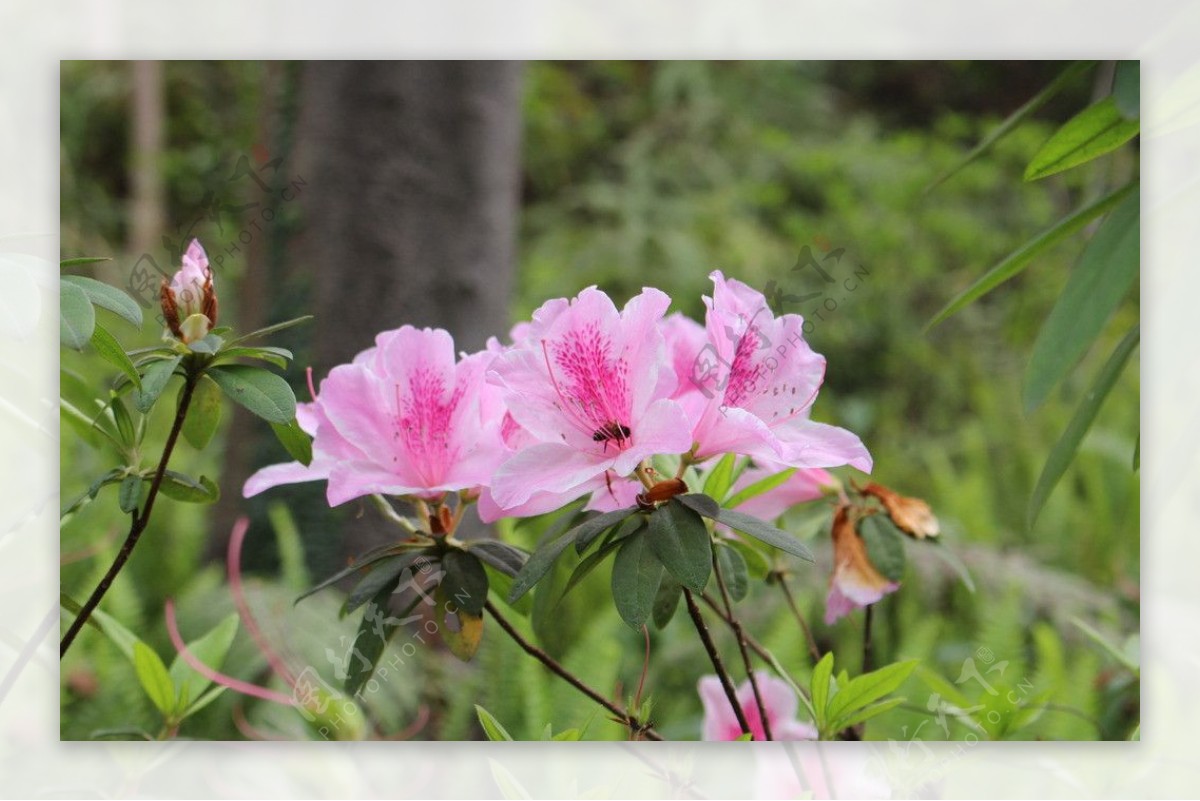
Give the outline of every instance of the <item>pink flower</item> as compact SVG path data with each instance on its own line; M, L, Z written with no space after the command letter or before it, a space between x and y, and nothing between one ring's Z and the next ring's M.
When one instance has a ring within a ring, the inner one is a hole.
M705 298L707 340L680 378L693 388L680 398L692 422L698 460L728 451L798 467L828 467L850 464L868 473L872 466L871 457L857 436L847 430L811 421L808 416L824 377L825 359L812 351L803 337L803 317L790 313L776 319L760 292L715 270L710 276L714 282L713 298Z
M756 671L755 674L774 740L817 740L818 734L814 727L797 719L798 700L793 690L785 681L771 676L764 671ZM698 682L698 690L704 710L701 738L706 741L733 741L742 736L741 727L717 676L705 676ZM751 682L747 679L736 689L736 697L749 724L754 740L766 740Z
M868 557L865 544L856 531L848 506L841 505L835 513L832 529L834 568L826 603L825 624L832 624L856 608L866 607L899 588L899 584L888 579L877 570Z
M520 447L496 472L491 487L492 498L501 510L519 509L540 494L561 497L561 504L605 486L605 476L628 477L643 459L662 453L675 454L687 451L691 444L689 424L680 406L668 398L676 384L674 371L665 358L663 338L658 325L671 300L659 290L646 289L618 312L608 296L593 287L584 290L574 301L551 300L536 311L521 340L497 356L487 377L504 391L504 400L515 422L533 441Z
M334 506L371 493L432 498L446 492L477 490L489 484L493 472L507 452L502 440L497 401L487 395L496 392L484 382L484 373L495 354L482 352L455 360L452 338L446 331L405 327L378 335L375 347L359 354L351 364L336 367L322 383L315 401L298 412L299 423L314 433L313 460L308 467L295 463L264 468L248 480L243 491L248 497L277 484L328 479L328 501Z
M217 300L212 281L212 273L204 250L198 241L193 239L183 256L181 269L174 275L169 283L164 280L160 292L162 309L165 321L174 336L187 344L204 338L217 322Z
M796 505L824 497L824 488L836 487L836 481L830 473L820 468L798 469L780 485L769 491L738 504L738 510L764 520L774 520ZM744 470L729 492L735 493L757 482L788 469L786 465L764 461Z

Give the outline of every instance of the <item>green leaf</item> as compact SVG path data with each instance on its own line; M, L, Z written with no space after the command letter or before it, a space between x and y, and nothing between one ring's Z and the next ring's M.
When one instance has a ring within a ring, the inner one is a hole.
M209 478L202 476L197 480L176 471L166 470L159 489L162 494L174 500L182 502L207 504L216 502L220 496L219 487ZM152 476L143 476L143 480L148 482L152 480Z
M713 497L702 494L691 493L678 496L674 499L681 503L698 514L713 520L718 518L720 511L720 506Z
M173 713L176 702L176 690L167 669L158 654L139 641L133 644L133 658L135 670L140 684L157 709L166 717Z
M926 324L925 332L1023 271L1038 256L1051 247L1084 228L1089 222L1114 208L1131 193L1138 189L1138 183L1132 182L1067 216L1039 234L1003 259L973 284L953 299Z
M445 571L445 575L442 580L442 587L447 599L473 616L481 616L486 602L488 591L488 580L483 565L475 555L461 550L449 550L442 557L442 565Z
M559 602L584 578L591 572L610 554L619 547L625 538L634 534L646 525L646 518L641 515L635 515L624 521L615 536L606 539L600 548L583 558L575 568L563 589L560 595Z
M789 468L778 473L764 478L747 486L726 501L725 507L733 509L745 502L764 494L778 487L784 483L796 472L795 468Z
M1077 617L1071 617L1070 622L1078 628L1090 639L1106 651L1120 664L1129 670L1136 676L1140 676L1140 665L1128 654L1098 631L1087 623Z
M201 339L191 342L187 347L193 352L214 355L220 350L224 343L223 337L211 332Z
M86 265L108 261L112 261L112 257L73 257L60 261L60 269Z
M268 362L284 369L293 358L292 352L284 348L264 346L265 347L238 347L226 348L218 354L217 363L228 361L238 358L249 358Z
M1117 65L1114 77L1113 98L1118 111L1127 119L1138 119L1140 112L1140 61L1120 61Z
M675 615L682 595L682 586L670 573L664 572L652 606L652 619L656 628L663 629Z
M88 277L73 275L62 276L62 281L70 283L82 290L92 304L113 312L121 317L137 328L142 328L142 308L128 295L120 289Z
M134 647L141 642L139 638L117 620L99 609L94 609L91 618L114 645L132 662L134 661ZM72 602L63 604L77 615L82 609Z
M269 422L285 424L295 419L296 401L292 389L283 378L265 369L246 365L225 365L209 369L208 373L228 396L251 412Z
M119 435L123 443L129 446L135 445L137 438L137 430L123 400L114 394L110 398L110 410Z
M717 559L722 578L732 601L742 601L748 593L749 587L749 580L748 567L740 552L720 541L716 550Z
M85 492L75 499L60 512L60 516L64 517L77 511L96 497L100 490L107 485L121 482L125 474L124 469L114 468L95 480Z
M233 346L252 339L275 333L295 326L313 319L313 315L305 315L300 317L291 319L283 322L267 326L244 335L230 340L226 344L226 348L232 348Z
M217 429L221 418L221 392L216 383L206 375L202 375L196 383L182 429L182 434L192 446L198 450L204 449L211 440Z
M219 670L235 638L239 623L238 613L234 612L224 618L215 626L199 638L186 644L188 651L202 663L215 671ZM169 674L174 686L179 688L178 697L182 699L196 699L184 710L176 710L186 716L193 714L213 699L204 699L203 692L212 682L193 668L178 654L170 665Z
M813 557L810 551L792 535L752 516L729 509L721 509L718 522L804 560L812 562Z
M272 423L270 425L277 438L291 456L302 464L307 465L311 464L312 458L312 438L300 428L299 423L294 419L286 424Z
M485 734L490 741L513 741L513 738L494 716L480 705L476 704L475 707L478 719Z
M175 355L169 358L151 361L142 372L141 386L137 391L135 398L135 404L138 410L144 414L148 413L159 398L173 374L182 359L182 355Z
M664 573L663 566L648 543L650 535L649 530L625 539L614 560L611 586L615 604L620 617L634 629L640 629L648 619Z
M376 561L365 568L365 574L348 596L340 611L342 617L349 615L379 593L384 586L395 583L420 555L416 552L410 552Z
M348 655L350 664L344 665L347 675L343 686L348 695L354 696L371 677L388 641L400 625L387 622L390 610L389 603L392 594L398 585L399 576L382 587L372 599L363 616L353 642L357 650ZM364 666L362 659L368 665Z
M104 328L97 323L92 332L91 343L94 349L99 356L122 371L133 383L135 387L141 388L141 379L131 360L117 340Z
M581 554L591 545L594 540L606 531L629 517L637 511L636 506L624 509L600 514L586 520L574 529L574 535L576 551Z
M735 471L738 475L747 463L744 459L739 469L739 456L729 452L723 456L706 476L703 488L703 494L720 501L725 498L736 479Z
M1064 86L1091 66L1095 62L1087 61L1073 62L1049 84L1036 95L1016 110L977 144L961 161L930 184L924 191L927 193L976 160L1060 91Z
M903 539L903 535L886 514L875 514L862 518L858 523L857 531L864 543L868 558L877 571L890 581L897 582L903 577L906 561Z
M694 510L673 499L667 503L660 506L650 515L645 536L652 551L662 565L686 587L701 593L708 582L712 567L712 554L711 539L703 518Z
M1059 128L1035 155L1025 170L1024 179L1030 181L1046 177L1084 163L1116 149L1139 133L1139 123L1137 119L1130 120L1123 117L1113 97L1108 97L1085 109Z
M523 550L497 540L487 539L468 541L467 549L485 563L509 577L515 577L528 559L530 555Z
M354 563L345 568L334 573L298 596L293 603L297 604L306 598L320 591L357 572L362 571L376 562L391 557L409 550L422 550L427 546L414 544L410 546L406 545L389 544L360 555Z
M64 281L60 283L60 344L80 351L91 339L95 323L95 314L93 306L84 292L76 285Z
M917 660L908 660L888 665L872 672L859 676L840 686L837 692L829 701L827 711L831 730L840 730L845 728L846 724L840 722L842 718L882 698L898 689L908 678L918 664Z
M887 712L905 701L905 698L892 698L866 706L836 722L833 728L839 731L843 731Z
M1041 329L1033 347L1026 373L1024 403L1027 410L1035 409L1084 354L1103 328L1106 322L1137 280L1139 270L1140 230L1139 218L1140 192L1134 192L1105 220L1088 245Z
M580 529L575 528L535 550L515 577L507 599L509 604L513 604L524 595L548 573L564 550L573 542Z
M135 513L140 505L142 478L137 475L128 475L122 480L119 491L119 506L122 511L128 513Z
M814 668L810 687L813 706L817 715L817 725L820 730L824 731L826 727L828 703L829 699L834 662L834 657L832 651L825 654Z
M1080 402L1062 435L1052 450L1042 470L1030 500L1027 516L1027 526L1031 529L1045 502L1070 464L1084 436L1092 424L1103 402L1112 388L1133 351L1138 345L1140 334L1140 326L1135 326L1120 342Z

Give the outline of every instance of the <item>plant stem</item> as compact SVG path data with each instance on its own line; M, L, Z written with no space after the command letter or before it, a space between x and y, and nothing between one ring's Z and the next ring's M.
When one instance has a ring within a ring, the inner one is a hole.
M715 646L699 609L690 590L684 588L683 593L691 619L706 650L744 735L753 735L744 711L738 701L732 682Z
M135 515L128 534L113 563L83 606L60 643L60 659L63 657L129 558L140 537L147 527L171 455L175 447L191 401L197 377L189 374L186 378L172 427L167 439L149 490L145 504L140 515Z
M554 673L613 714L636 735L658 741L663 739L652 727L622 709L598 692L587 685L548 654L524 638L499 611L489 599L485 604L485 610L489 612L499 625L525 652L539 661Z
M863 638L863 652L861 673L866 674L872 670L873 655L872 646L872 630L873 604L865 607Z
M769 741L774 739L772 733L766 707L762 697L750 656L745 632L740 622L733 613L733 604L719 566L719 562L714 551L713 560L714 575L723 601L726 614L726 620L734 634L753 693L762 726L765 739Z
M815 711L812 706L809 694L804 688L800 687L782 666L774 655L751 635L746 633L746 640L749 648L783 680L787 683L800 699L815 720ZM731 625L730 619L726 617L717 602L706 593L700 597L727 625Z
M786 582L786 575L781 572L776 574L778 579L778 583L781 588L790 609L802 629L814 665L821 660L821 654L806 620L799 610L791 591Z

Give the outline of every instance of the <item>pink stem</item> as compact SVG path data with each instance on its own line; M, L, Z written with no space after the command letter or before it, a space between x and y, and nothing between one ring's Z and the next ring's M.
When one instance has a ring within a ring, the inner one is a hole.
M288 706L296 705L291 697L237 679L210 668L190 652L183 640L177 625L173 600L168 598L165 604L165 616L169 635L175 648L189 666L211 681L244 694Z
M229 581L233 598L243 624L275 673L290 686L295 687L296 679L283 661L270 646L257 624L245 599L241 577L240 555L245 536L248 530L249 520L244 516L237 519L231 534L227 557Z

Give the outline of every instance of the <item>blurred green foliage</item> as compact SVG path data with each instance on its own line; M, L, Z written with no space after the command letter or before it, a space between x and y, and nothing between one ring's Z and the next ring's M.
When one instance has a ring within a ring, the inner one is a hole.
M764 290L771 281L787 296L822 295L775 310L803 313L813 325L809 341L829 362L814 418L857 431L875 456L875 480L929 501L942 520L945 545L971 566L979 589L971 594L933 559L912 558L902 589L876 607L876 662L915 657L922 665L900 690L908 702L867 725L867 738L1123 739L1137 723L1137 677L1068 621L1077 614L1119 643L1137 630L1139 562L1139 482L1130 468L1140 411L1137 364L1121 376L1074 461L1031 530L1024 519L1030 491L1088 382L1138 315L1137 297L1125 302L1081 365L1034 414L1021 411L1022 376L1035 338L1083 247L1081 237L1058 243L1019 276L926 334L922 327L949 300L1035 233L1135 174L1137 153L1128 147L1087 166L1031 184L1021 180L1025 166L1058 125L1091 101L1089 80L1077 81L989 153L925 196L922 190L1062 68L1055 64L586 62L527 65L521 262L513 319L522 319L542 302L596 283L620 302L648 284L662 288L689 314L700 315L712 268ZM367 707L384 735L401 731L424 705L431 718L416 737L482 738L474 705L484 706L517 739L539 739L547 722L557 731L587 724L595 706L530 661L489 622L475 663L463 665L431 645L419 647ZM128 66L64 62L62 77L62 238L64 255L112 255L127 266ZM262 92L261 64L168 63L168 220L193 220L206 188L253 146ZM161 653L171 654L161 615L163 598L178 597L184 633L204 631L232 608L219 565L203 563L208 531L202 509L168 501L104 606ZM591 684L630 698L641 670L644 643L612 610L607 565L591 574L561 606L563 661ZM63 666L62 737L85 738L95 729L153 717L128 664L112 646L97 636L83 638ZM686 618L652 634L648 687L660 731L667 737L698 737L700 708L694 686L704 667ZM332 679L323 651L353 631L353 620L337 621L337 591L289 607L296 581L266 570L255 582L280 643ZM828 577L827 510L799 510L786 521L818 551L816 567L796 566L791 583L820 643L854 670L861 647L861 613L831 628L819 623ZM95 584L123 530L114 502L90 505L62 531L63 588L78 595ZM740 607L749 628L805 686L812 670L803 640L777 588L758 584ZM62 497L74 497L103 469L90 450L64 436ZM232 692L186 723L180 736L235 739ZM345 555L303 514L297 515L314 579L343 565ZM302 737L294 712L242 701L255 728ZM263 659L241 632L225 669L246 680L263 680ZM803 247L846 250L828 285L811 269L793 271ZM179 469L217 476L219 448L201 456L183 447ZM939 700L976 707L983 732L953 715L938 717ZM1005 669L984 675L995 696L976 680L957 684L966 659ZM620 738L623 730L600 715L587 736ZM233 303L240 269L236 258L219 291ZM94 365L64 359L91 384L105 379ZM517 545L534 546L538 520L515 531ZM729 632L718 630L718 645L733 653ZM297 291L290 313L307 311ZM528 620L508 613L529 634Z

